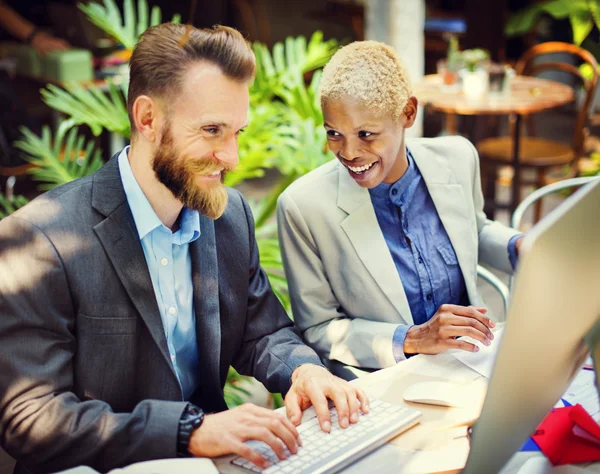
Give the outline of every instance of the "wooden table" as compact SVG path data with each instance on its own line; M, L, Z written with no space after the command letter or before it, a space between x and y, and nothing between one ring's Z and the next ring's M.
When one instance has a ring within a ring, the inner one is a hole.
M512 182L511 201L509 208L512 213L517 206L520 186L519 151L520 132L522 117L567 104L574 100L573 90L570 86L554 81L526 76L517 76L512 79L510 93L505 95L496 95L490 94L478 99L467 98L459 88L449 88L443 86L442 78L437 75L427 75L414 88L414 94L422 105L446 114L446 129L451 134L457 134L456 115L509 115L514 114L515 120L512 160L514 175Z
M453 426L477 416L481 409L487 388L487 380L460 362L446 351L433 356L418 355L389 368L383 369L360 377L352 382L365 390L373 398L417 409L422 412L422 418L419 424L390 441L384 446L341 470L342 474L362 474L366 473L389 474L411 474L426 472L440 474L459 474L467 458L470 449L465 426ZM463 408L450 408L406 402L402 395L405 389L412 384L427 381L453 382L471 388L473 398L471 406ZM517 474L524 463L532 457L542 457L541 452L528 452L518 451L508 462L500 474ZM249 474L249 471L243 470L232 465L231 461L235 456L231 455L214 459L215 465L221 474ZM585 467L594 472L600 472L600 462Z

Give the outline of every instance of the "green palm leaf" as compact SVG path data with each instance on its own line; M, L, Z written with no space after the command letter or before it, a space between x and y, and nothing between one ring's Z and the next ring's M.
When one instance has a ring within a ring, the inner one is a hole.
M84 136L78 134L78 129L72 126L72 121L63 121L59 126L53 139L50 129L46 125L42 129L42 136L38 136L26 127L21 127L22 139L14 143L15 147L23 151L27 161L34 165L30 172L36 180L42 183L39 188L43 190L47 190L90 174L99 169L103 164L100 150L93 141L87 142Z
M89 126L95 136L99 136L104 128L126 138L130 137L130 126L125 99L125 85L118 86L108 80L106 91L95 85L89 85L83 86L77 83L69 83L63 88L50 84L40 91L44 101L48 106L65 114L72 119L73 124L84 124Z
M340 46L336 40L323 41L323 32L317 31L312 36L307 45L305 37L301 36L296 38L288 37L284 43L276 43L271 54L266 46L260 43L254 43L253 48L257 62L257 74L251 92L251 103L260 103L278 96L284 83L290 80L294 81L303 80L303 75L325 65Z
M246 180L263 176L266 169L276 166L280 149L287 136L280 127L287 123L286 113L287 109L280 103L269 102L250 108L249 113L249 124L245 131L240 135L238 140L240 161L235 170L226 176L225 185L234 186Z
M148 5L147 0L138 0L137 5L137 16L133 4L133 0L125 0L123 7L124 15L122 16L114 0L103 0L103 4L96 2L91 2L88 4L79 3L78 8L84 12L90 21L108 34L120 43L126 48L132 50L135 46L141 34L151 26L155 26L161 22L162 15L159 7L155 6L152 8L150 22L148 22ZM181 19L180 15L174 15L171 21L173 23L180 23Z
M1 219L9 215L21 207L27 204L28 200L25 196L21 195L15 195L11 198L7 198L3 193L0 193L0 219Z

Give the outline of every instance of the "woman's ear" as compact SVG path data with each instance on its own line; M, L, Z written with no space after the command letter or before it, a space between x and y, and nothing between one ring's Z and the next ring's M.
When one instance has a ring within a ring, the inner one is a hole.
M413 125L416 119L418 108L418 99L414 96L410 96L408 100L406 105L405 105L403 113L405 118L405 123L404 127L409 128Z

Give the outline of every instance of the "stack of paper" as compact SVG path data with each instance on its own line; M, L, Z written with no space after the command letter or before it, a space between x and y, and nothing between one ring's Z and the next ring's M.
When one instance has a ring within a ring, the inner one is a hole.
M465 337L464 340L479 346L479 352L469 352L457 349L452 349L447 351L464 364L488 379L491 377L493 367L503 334L503 328L500 328L494 331L494 339L488 347L469 337Z

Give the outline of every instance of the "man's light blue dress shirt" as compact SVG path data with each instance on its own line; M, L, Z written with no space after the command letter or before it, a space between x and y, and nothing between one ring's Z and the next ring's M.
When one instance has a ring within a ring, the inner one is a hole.
M127 156L130 147L126 147L118 157L120 173L127 200L132 212L151 278L163 325L172 362L181 386L184 399L188 399L198 385L199 374L199 366L193 298L192 265L189 249L189 244L200 237L200 226L199 213L184 207L179 219L180 223L177 231L173 232L162 223L156 214L135 178Z
M420 172L410 152L406 150L409 166L405 174L393 184L383 183L369 190L377 219L403 284L415 325L419 325L428 321L437 311L442 304L469 305L465 282L453 247L442 223ZM405 360L404 343L407 332L411 326L402 324L398 326L393 336L393 350L396 361ZM516 264L515 242L519 236L515 236L510 241L508 247L509 256L512 264Z

